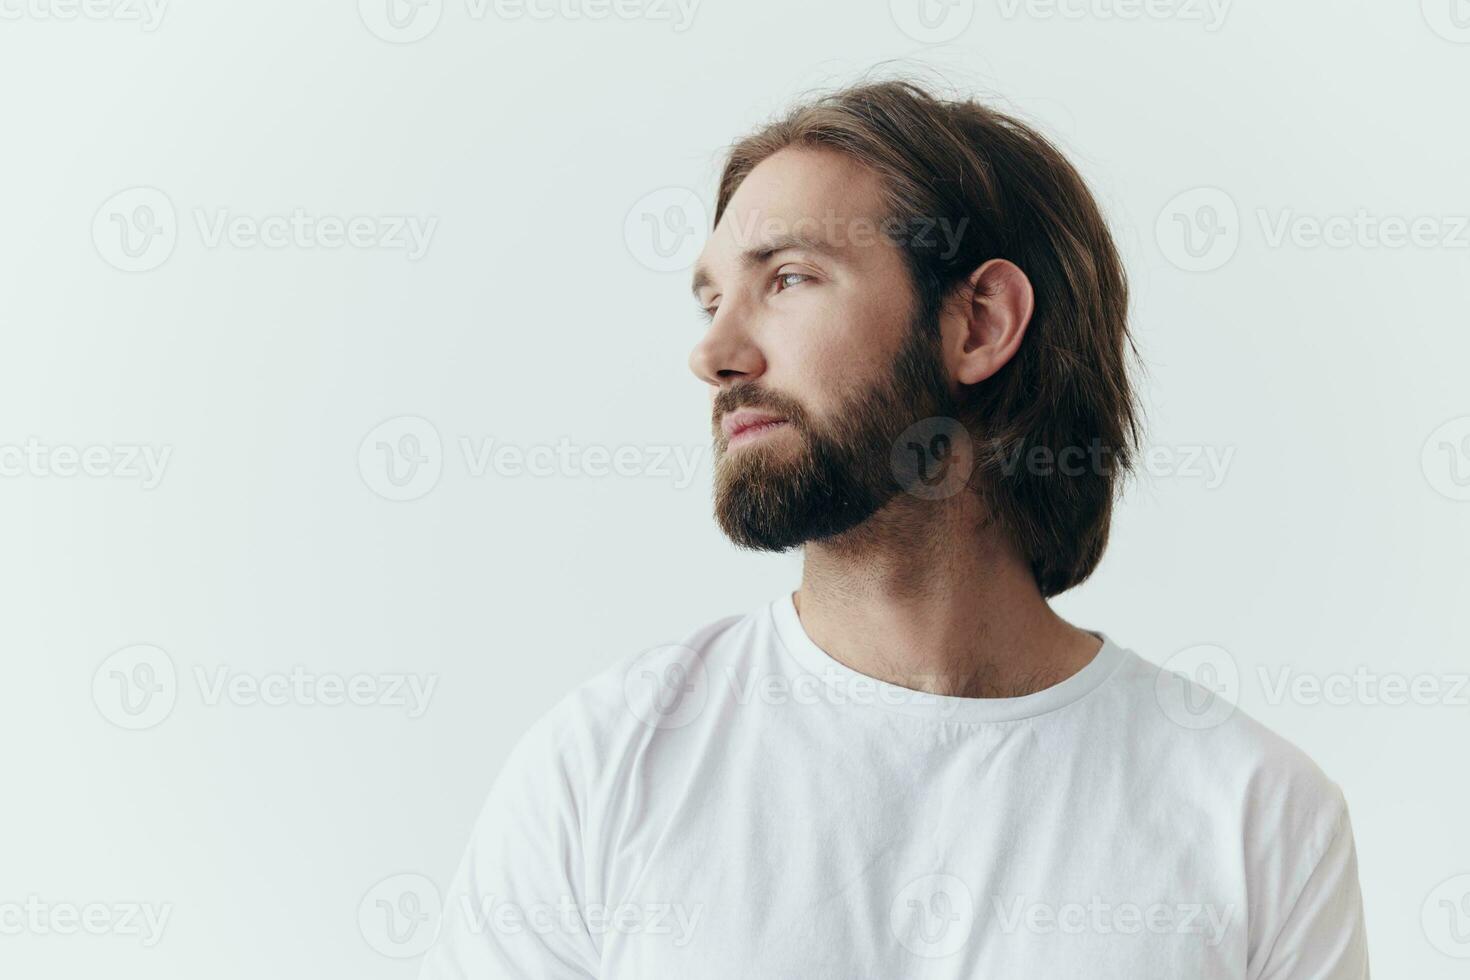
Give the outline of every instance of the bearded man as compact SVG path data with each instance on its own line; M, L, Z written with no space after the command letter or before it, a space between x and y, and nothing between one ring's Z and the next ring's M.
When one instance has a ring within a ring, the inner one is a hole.
M1342 793L1305 755L1198 684L1155 667L1102 632L1067 623L1047 601L1088 578L1104 554L1115 496L1138 442L1124 271L1101 213L1075 168L1035 129L973 100L942 98L899 80L851 87L802 105L733 145L719 183L714 226L694 272L693 289L707 325L689 364L709 390L715 450L715 519L741 548L804 552L800 587L670 645L628 657L572 693L519 741L495 784L452 888L424 977L638 980L988 978L1162 980L1362 980L1369 975L1352 831Z

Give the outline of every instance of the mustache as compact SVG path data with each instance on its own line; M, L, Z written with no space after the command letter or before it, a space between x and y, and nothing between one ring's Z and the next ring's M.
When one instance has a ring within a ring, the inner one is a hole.
M713 424L717 427L721 418L737 409L748 408L764 411L782 417L798 428L805 428L806 414L801 405L793 400L758 388L751 383L724 389L715 397L712 408Z

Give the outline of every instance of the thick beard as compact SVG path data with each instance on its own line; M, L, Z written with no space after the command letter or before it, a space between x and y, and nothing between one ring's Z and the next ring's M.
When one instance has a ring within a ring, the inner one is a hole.
M814 424L799 405L733 388L721 393L715 406L719 414L747 406L767 409L787 419L787 424L805 444L796 450L754 445L732 454L721 452L717 457L714 482L715 515L721 528L736 546L752 550L782 552L806 543L833 537L864 523L903 490L891 464L892 446L905 429L919 421L936 416L957 417L957 408L946 382L936 338L938 332L920 320L913 323L887 374L870 388L845 403L829 425Z

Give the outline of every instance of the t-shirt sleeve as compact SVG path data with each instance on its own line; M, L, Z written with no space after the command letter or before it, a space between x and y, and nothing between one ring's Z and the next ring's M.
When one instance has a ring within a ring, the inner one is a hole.
M420 980L586 980L597 976L600 953L584 917L586 872L582 846L581 777L569 735L552 712L534 726L516 743L488 796L458 870L445 895L438 936L421 965Z
M1248 971L1249 980L1366 980L1370 977L1366 938L1354 840L1345 802L1336 794L1336 825L1326 844L1267 947Z

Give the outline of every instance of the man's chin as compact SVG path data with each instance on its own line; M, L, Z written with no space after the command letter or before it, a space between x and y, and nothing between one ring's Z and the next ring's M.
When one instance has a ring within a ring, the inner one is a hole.
M714 514L721 529L735 546L754 551L781 552L840 534L865 522L883 503L876 495L844 480L816 477L811 470L775 472L757 465L751 469L717 472Z
M863 523L871 514L865 511L861 514L850 512L842 516L816 508L801 508L798 512L774 513L756 508L745 509L738 506L717 510L717 522L732 544L746 550L779 553L837 536Z
M794 458L790 452L776 452L775 447L755 444L735 448L718 457L715 469L715 515L722 530L736 546L750 550L781 552L800 545L807 539L802 515L807 509L804 498L809 494L809 460Z

